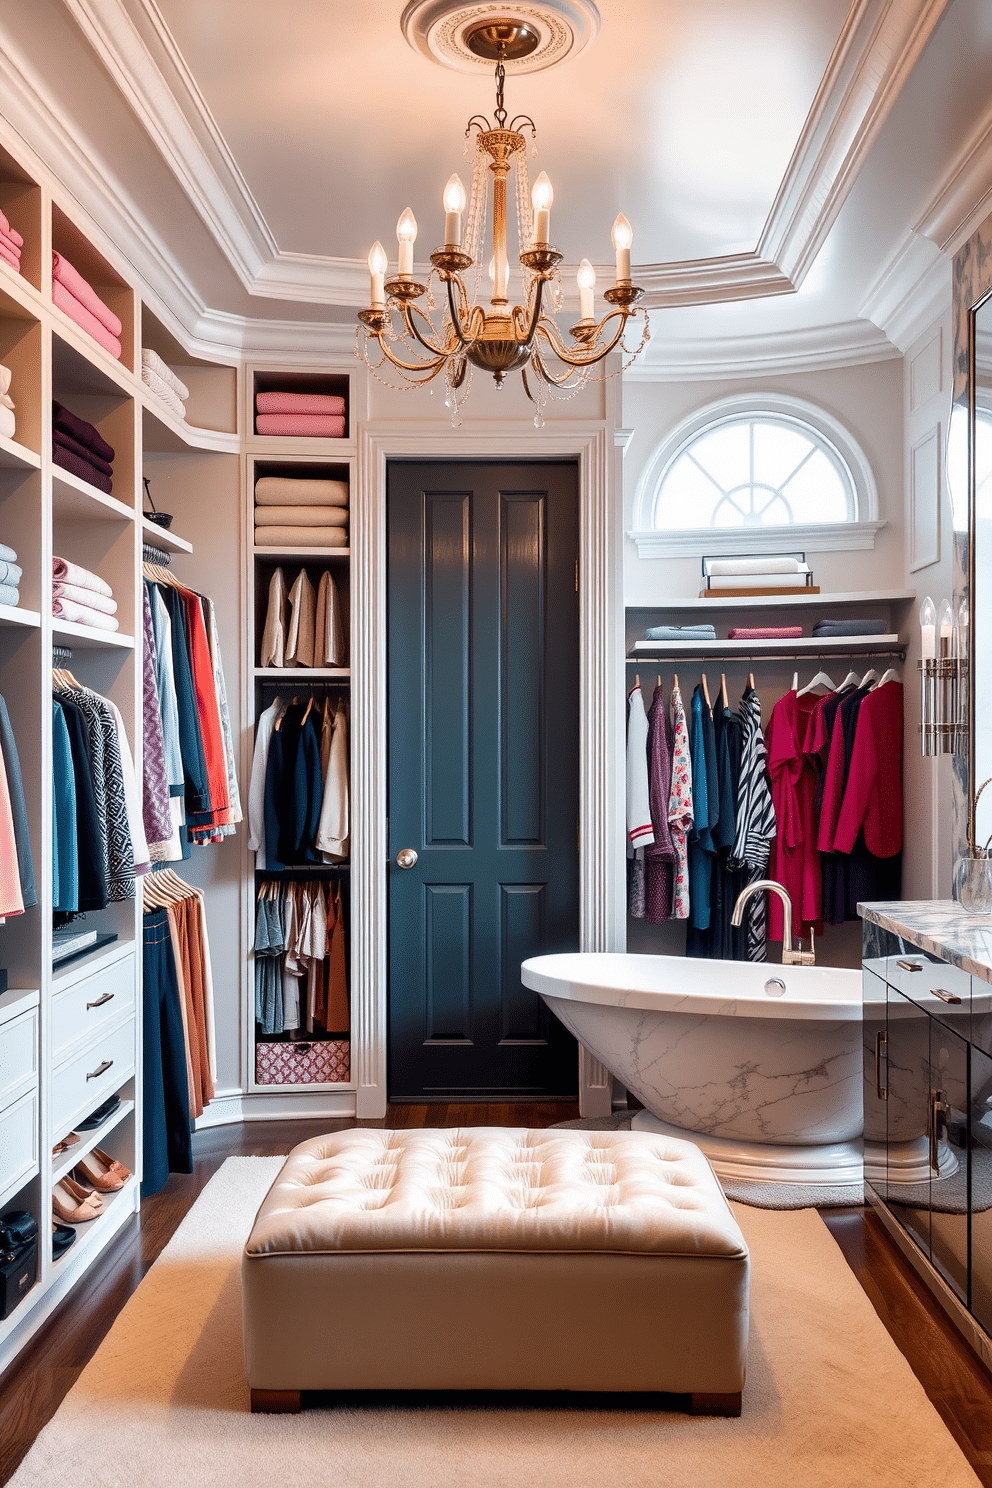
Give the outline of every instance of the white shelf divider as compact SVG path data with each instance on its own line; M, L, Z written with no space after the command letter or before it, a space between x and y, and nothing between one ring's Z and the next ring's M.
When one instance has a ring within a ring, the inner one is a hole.
M57 645L60 637L81 648L133 650L135 645L134 637L125 633L98 630L72 622L56 618L52 624L53 639Z
M182 552L192 554L194 550L192 543L169 530L164 529L152 521L148 516L142 514L142 542L150 546L154 546L170 552Z
M0 468L18 468L39 469L41 464L40 456L14 439L0 434Z
M53 466L52 475L53 497L53 511L55 516L100 520L117 519L125 521L134 521L135 511L116 498L99 490L71 473L57 466Z

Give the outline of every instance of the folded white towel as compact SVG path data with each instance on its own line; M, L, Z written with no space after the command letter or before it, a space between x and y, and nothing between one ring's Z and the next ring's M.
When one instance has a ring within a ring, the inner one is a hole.
M257 547L313 548L324 547L346 547L348 541L346 529L338 527L334 528L292 525L294 526L268 526L257 528L255 532L255 542Z
M12 370L4 365L0 363L0 404L12 410L15 407L13 402L8 396L12 378Z
M112 598L113 594L111 587L102 578L81 566L57 556L53 556L53 578L56 583L70 584ZM0 559L5 555L0 552Z
M0 604L15 608L18 605L19 595L17 586L5 584L0 584Z
M142 367L142 381L154 395L178 417L185 420L186 416L185 405L170 385L149 368Z
M764 574L750 572L738 575L728 574L708 575L705 581L708 588L712 590L759 589L763 588L779 590L806 588L808 575L804 573L778 573Z
M104 630L115 631L119 630L119 621L114 617L103 613L87 605L82 605L61 597L54 597L53 602L53 615L66 621Z
M22 568L17 563L0 559L0 583L15 586L19 585L22 575Z
M0 560L10 563L16 563L17 559L17 554L15 550L0 542Z
M190 394L188 389L159 354L148 348L142 348L142 367L151 371L164 381L179 398L184 402L188 401Z
M736 575L796 573L809 573L809 566L802 561L792 557L770 555L765 557L720 559L706 560L705 573L712 575Z
M116 614L118 607L117 601L91 589L87 589L71 584L56 582L53 586L53 597L63 598L77 604L83 605L109 615Z
M311 524L315 526L345 528L348 524L348 510L340 507L296 506L256 506L255 511L255 527L287 525L306 525Z
M9 438L14 438L16 427L15 415L13 410L0 403L0 435Z
M255 486L255 499L257 504L287 506L306 505L347 507L349 496L348 482L340 480L268 476L257 479Z

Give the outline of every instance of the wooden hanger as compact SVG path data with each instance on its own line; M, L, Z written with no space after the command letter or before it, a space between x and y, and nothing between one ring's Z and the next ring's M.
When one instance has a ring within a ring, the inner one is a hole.
M84 691L83 685L65 668L53 668L53 682L64 689Z
M729 701L727 691L726 680L725 673L721 673L721 695L724 708L729 710Z
M673 677L673 687L680 691L680 687L678 675L676 672Z
M701 683L704 699L707 707L712 715L712 705L710 699L706 674L704 672L701 676Z
M756 690L755 685L754 679L753 672L748 672L748 685L752 690Z

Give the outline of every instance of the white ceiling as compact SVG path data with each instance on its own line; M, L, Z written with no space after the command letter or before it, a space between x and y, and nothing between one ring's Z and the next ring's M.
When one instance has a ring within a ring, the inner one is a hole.
M539 127L540 159L556 187L552 237L573 266L583 254L608 267L612 218L622 208L635 225L634 262L658 312L649 355L659 370L727 368L762 342L771 358L867 359L891 353L929 287L946 284L947 254L992 206L992 4L987 0L852 0L625 0L600 3L600 34L583 54L550 71L507 79L507 108L532 114ZM471 175L461 153L467 117L492 110L492 85L440 67L409 48L399 28L402 0L279 0L6 0L0 11L0 108L132 258L173 318L207 343L278 331L350 325L368 290L363 259L376 236L392 250L396 217L409 204L420 222L417 259L425 259L442 233L440 190L452 170Z

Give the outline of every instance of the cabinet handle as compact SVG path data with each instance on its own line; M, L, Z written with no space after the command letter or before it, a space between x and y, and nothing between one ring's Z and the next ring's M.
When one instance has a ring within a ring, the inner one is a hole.
M875 1060L875 1084L877 1097L884 1102L888 1100L888 1090L887 1086L883 1089L881 1085L881 1052L884 1045L887 1059L887 1033L883 1030L877 1030L875 1036L874 1056Z
M88 1081L100 1076L112 1067L114 1060L105 1060L94 1071L87 1074L85 1079Z
M936 997L946 1004L960 1004L962 1000L961 997L949 992L945 989L934 987L930 989Z
M950 1109L945 1099L945 1093L941 1090L930 1089L929 1148L929 1161L933 1176L939 1177L939 1114L949 1114Z
M116 995L107 992L95 1001L86 1003L86 1010L90 1010L101 1007L111 1000Z
M923 963L914 963L904 959L899 959L896 964L898 968L908 972L919 972L923 970Z

